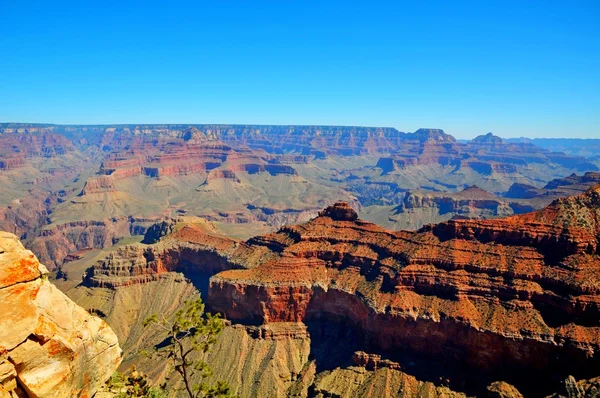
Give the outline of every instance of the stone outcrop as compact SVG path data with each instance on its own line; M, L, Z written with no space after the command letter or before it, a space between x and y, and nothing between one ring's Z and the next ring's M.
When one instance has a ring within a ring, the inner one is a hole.
M91 397L117 368L121 361L121 351L116 336L107 324L99 318L92 316L73 302L48 281L46 269L29 250L25 250L15 235L0 231L0 300L2 307L0 318L0 396L56 397Z
M510 203L486 191L475 186L470 186L457 193L415 191L406 193L402 202L395 210L398 213L404 213L415 212L420 209L434 208L439 215L451 214L453 216L464 216L470 218L489 218L513 215L515 212L512 208ZM529 211L535 210L533 207L529 207ZM524 212L519 209L520 213Z
M225 179L229 179L239 183L240 181L239 179L234 172L230 170L226 170L214 169L209 172L207 176L207 182L212 180Z
M36 187L27 191L27 195L22 198L12 200L11 203L4 207L0 206L0 230L13 233L23 239L30 238L30 234L47 223L53 206L60 202L65 194L65 192L51 193L46 192Z
M351 208L349 204L345 202L336 202L335 204L327 208L318 214L319 216L328 217L333 220L340 221L354 221L358 219L358 215L355 210Z
M28 241L41 232L44 224L60 225L72 221L102 222L110 218L132 217L161 219L189 213L227 224L223 229L232 236L244 238L274 230L282 225L304 221L335 200L358 201L360 210L371 206L384 206L388 209L365 210L366 218L392 228L418 228L424 223L441 222L453 216L439 217L433 214L403 218L391 214L393 207L399 205L407 191L447 192L451 194L474 184L501 196L514 183L533 185L580 170L596 170L594 161L552 152L527 142L511 143L489 133L465 144L439 129L423 128L409 134L392 128L335 126L174 125L61 126L2 123L0 128L0 176L6 195L0 195L0 225ZM40 188L49 199L65 188L64 196L47 205L39 201L33 202L26 197L32 187ZM540 208L559 196L541 197L539 193L533 205L518 203L511 207L514 213ZM40 252L43 262L51 267L61 262ZM478 217L478 208L470 215L463 206L459 216ZM11 200L20 199L22 206L13 206ZM128 235L116 234L117 239ZM498 215L510 214L501 210Z
M494 382L487 387L487 396L490 398L522 398L523 396L515 387L505 382L501 381L496 381L498 382Z
M402 144L394 149L389 156L382 156L376 166L382 169L383 173L389 173L413 167L430 165L453 166L457 168L469 168L482 175L505 174L509 175L518 173L521 167L531 164L554 164L558 166L581 171L598 170L598 167L583 157L574 157L559 153L551 152L527 142L519 143L506 142L491 133L477 137L466 144L457 143L454 138L437 129L419 129L415 133L405 135Z
M111 253L104 259L88 269L84 277L84 283L89 286L113 288L154 281L171 272L181 272L195 274L213 275L223 270L248 266L257 260L252 260L245 244L223 236L219 235L211 224L205 221L188 224L184 223L178 227L174 221L167 221L149 229L144 241L155 245L132 245L121 248Z
M104 193L117 192L112 176L98 176L87 180L80 194L80 196L90 195Z

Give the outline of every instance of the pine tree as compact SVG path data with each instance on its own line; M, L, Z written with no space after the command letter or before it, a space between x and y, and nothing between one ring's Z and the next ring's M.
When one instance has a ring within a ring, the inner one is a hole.
M185 301L183 308L177 311L171 320L162 317L161 319L155 314L148 318L143 322L144 328L154 324L162 331L165 339L169 343L165 348L155 349L154 355L172 361L175 371L183 378L184 388L190 398L205 398L228 397L232 396L229 385L222 381L217 381L213 386L204 381L212 375L212 371L206 362L200 359L192 359L200 353L205 354L216 341L216 337L224 329L224 323L219 315L213 315L204 311L205 307L203 301L199 298L191 301ZM200 383L193 384L194 379L201 379Z

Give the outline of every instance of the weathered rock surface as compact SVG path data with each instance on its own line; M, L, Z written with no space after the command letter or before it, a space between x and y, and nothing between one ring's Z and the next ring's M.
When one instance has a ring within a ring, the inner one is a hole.
M84 250L94 248L106 248L112 246L121 238L133 235L143 235L148 227L154 225L155 220L130 217L121 217L94 221L77 221L53 226L40 231L38 235L27 243L27 247L35 253L52 270L60 266L68 255Z
M98 223L127 217L161 219L185 214L203 217L224 224L222 231L231 236L244 238L273 231L285 224L304 222L334 200L348 201L357 209L373 206L373 218L367 213L364 218L393 229L421 227L423 223L440 222L455 215L470 217L487 217L489 212L474 206L460 206L457 213L434 214L432 206L422 214L399 218L392 208L401 204L407 191L418 195L420 191L442 192L448 197L474 184L500 196L514 183L539 186L544 182L577 171L598 169L592 160L552 152L528 143L509 143L489 133L464 144L439 129L420 129L412 133L404 133L392 128L327 126L159 125L72 126L4 123L0 125L0 178L5 194L0 196L0 226L29 241L44 230L82 221ZM515 214L541 207L557 197L538 195L533 203L510 206ZM43 249L39 256L48 267L58 266L64 257L61 250ZM41 189L41 200L28 198L32 187ZM115 239L128 236L126 229L118 228ZM74 243L67 251L67 255L83 247ZM495 216L510 215L501 207Z
M499 381L494 382L487 387L487 396L490 398L522 398L523 396L515 387L505 382Z
M525 374L541 382L567 372L588 376L600 373L600 261L598 253L600 186L579 196L558 200L542 211L491 221L455 220L424 228L416 232L390 232L366 222L327 215L335 213L335 206L307 224L281 229L278 233L249 240L249 247L265 247L278 256L253 268L225 271L210 278L209 302L213 309L224 313L229 319L257 323L280 322L309 322L317 319L343 323L362 332L368 350L396 355L409 352L431 358L444 358L488 375L501 376L519 388L544 389L544 384L524 383Z
M356 333L357 350L382 357L356 357L355 361L384 364L387 369L396 367L429 380L442 380L453 390L482 394L493 381L505 380L527 395L538 395L552 392L553 382L572 374L581 379L600 375L600 264L599 251L600 187L594 187L582 195L556 200L544 210L497 220L455 220L424 227L418 231L390 231L359 219L348 204L337 203L306 224L285 227L276 233L238 242L192 226L183 226L152 246L135 246L121 250L88 271L86 281L89 286L117 287L154 280L173 270L192 276L198 272L212 275L208 292L208 306L232 320L252 324L283 322L334 324ZM311 331L311 338L318 341L322 328Z
M591 379L578 381L572 376L570 375L561 382L560 386L556 392L547 398L597 398L600 394L600 377L596 377Z
M427 223L443 221L453 217L474 218L494 218L503 217L535 210L533 206L524 203L508 201L475 186L470 186L457 193L443 192L412 191L406 193L400 205L395 207L393 215L396 220L401 221L406 220L405 224L420 227Z
M75 150L73 144L66 138L62 135L44 131L36 134L25 134L13 132L5 132L0 134L0 171L13 170L25 166L31 158L43 157L48 158L64 155Z
M504 195L506 198L523 199L528 199L537 206L540 202L547 206L552 200L562 197L576 195L586 191L591 186L600 184L600 172L588 172L581 175L573 174L567 177L555 179L550 181L542 188L538 188L524 184L515 183Z
M3 305L0 320L0 394L23 394L30 397L91 397L117 368L121 361L121 351L115 334L105 322L91 315L72 301L47 280L47 270L30 251L26 251L15 235L0 231L0 301Z

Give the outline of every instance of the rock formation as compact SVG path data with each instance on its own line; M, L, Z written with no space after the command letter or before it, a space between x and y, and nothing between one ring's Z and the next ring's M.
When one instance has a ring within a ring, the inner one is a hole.
M333 207L308 224L281 229L278 233L248 241L251 246L266 247L278 257L251 269L225 271L212 277L209 293L211 307L234 320L257 323L270 322L310 322L316 320L340 322L361 331L368 349L398 356L401 352L454 362L479 374L503 378L530 392L544 390L543 381L568 372L589 376L599 372L600 327L600 294L598 243L600 204L600 186L580 196L557 201L542 211L495 221L454 221L424 228L417 232L392 232L353 218L327 217ZM524 378L533 377L543 383L527 383Z
M68 139L61 135L49 132L35 133L37 134L0 133L0 170L11 170L25 166L31 158L39 158L37 157L49 158L64 155L75 150L74 146Z
M407 192L399 205L394 208L392 217L397 223L406 228L414 227L419 228L428 223L445 221L451 218L492 218L503 217L535 210L535 207L524 203L515 203L501 198L475 186L470 186L457 193L441 192L415 191Z
M427 223L442 222L453 217L488 218L518 214L543 207L558 197L579 193L565 185L541 188L543 183L576 171L598 169L594 160L552 152L527 142L508 142L490 133L463 144L440 129L423 128L411 133L379 127L211 125L146 125L72 126L1 123L0 131L0 227L18 235L49 268L59 267L68 255L92 248L106 248L125 237L142 234L151 223L186 215L202 217L216 222L226 235L242 239L274 231L281 226L308 221L327 205L337 200L349 202L365 219L392 229L418 228ZM497 196L485 199L464 197L473 184ZM593 183L582 178L580 187Z
M0 396L58 397L91 397L117 368L121 361L121 351L115 334L105 322L91 315L73 302L48 281L46 269L29 250L25 250L15 235L0 231L0 301L2 305L2 313L0 317Z
M192 226L181 226L152 246L124 249L88 270L86 282L90 286L120 286L154 280L172 270L191 275L199 271L211 275L207 301L212 310L223 313L228 319L249 324L268 324L282 322L301 322L308 325L313 340L329 335L332 324L345 332L335 332L339 343L352 331L358 350L369 354L354 354L354 362L364 366L398 368L428 379L445 380L453 390L479 394L494 382L500 380L510 383L527 395L552 393L553 382L572 374L579 379L600 375L600 223L600 185L578 196L557 200L543 210L496 220L454 220L424 227L418 231L390 231L359 219L355 211L345 203L337 203L321 212L317 218L305 224L281 228L278 232L241 242L232 241ZM497 395L508 388L497 385L493 389Z
M52 270L61 265L68 255L79 251L94 248L108 248L124 237L144 234L148 227L153 225L157 220L129 217L120 217L118 218L106 219L95 221L76 221L43 228L36 237L27 242L27 247L34 252Z

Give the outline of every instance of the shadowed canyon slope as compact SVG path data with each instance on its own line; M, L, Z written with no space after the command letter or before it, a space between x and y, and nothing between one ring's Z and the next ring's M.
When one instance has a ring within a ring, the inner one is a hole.
M48 271L30 251L26 250L13 234L0 231L0 301L2 305L0 320L0 397L91 397L118 367L121 361L121 351L115 334L104 321L91 315L68 298L47 279Z
M351 379L364 389L384 388L377 377L386 377L385 393L398 393L407 377L437 397L440 387L477 395L499 386L500 379L515 386L526 395L541 396L555 392L570 374L579 379L600 376L600 186L576 196L555 200L543 210L496 220L453 220L412 231L391 231L359 219L357 213L345 202L336 203L305 224L283 227L277 232L241 242L221 236L209 224L185 222L153 229L153 244L123 247L87 270L84 285L69 292L72 297L102 292L112 295L140 289L155 289L181 271L201 289L207 289L207 304L231 320L248 326L233 326L228 331L252 346L266 339L308 345L296 349L297 361L284 360L290 373L277 395L289 395L294 391L342 394ZM228 376L218 353L215 364L218 374ZM281 356L262 356L265 361L282 361ZM229 374L228 379L238 386L242 385ZM345 392L360 395L355 389Z

